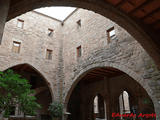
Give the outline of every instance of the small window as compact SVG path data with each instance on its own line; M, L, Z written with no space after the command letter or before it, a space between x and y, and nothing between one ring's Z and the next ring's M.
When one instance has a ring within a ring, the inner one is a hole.
M46 54L46 59L51 60L52 58L52 50L47 49Z
M94 113L99 113L98 98L98 97L97 95L94 99Z
M52 36L54 31L53 29L48 28L48 36Z
M111 40L115 35L115 30L113 26L112 28L111 28L108 30L107 31L108 43L110 42L110 38Z
M14 53L19 53L20 51L20 47L21 43L19 42L13 41L13 45L12 50Z
M77 23L80 27L81 26L81 19L77 21Z
M77 57L81 57L82 54L81 47L80 45L78 48L77 46Z
M120 111L121 114L128 113L130 113L130 108L129 97L129 93L128 95L127 91L123 91L123 92L119 97Z
M18 19L17 22L17 27L22 28L23 28L24 24L24 20Z
M107 117L106 112L106 104L104 99L103 96L102 96L99 94L95 96L93 106L94 119L95 118L94 120L97 120L98 117L98 120L100 119L103 120L101 119L105 120L106 120Z

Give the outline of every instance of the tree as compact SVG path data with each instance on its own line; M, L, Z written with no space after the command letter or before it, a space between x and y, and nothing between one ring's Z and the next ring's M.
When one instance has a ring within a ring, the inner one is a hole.
M26 114L27 115L35 115L36 113L36 109L41 107L38 103L34 102L36 101L36 98L34 96L30 96L26 94L24 94L21 96L20 103L20 109L24 114L24 118Z
M16 74L12 71L14 70L8 70L5 72L0 72L0 113L3 114L5 110L5 114L9 115L10 107L13 106L19 105L21 111L25 113L24 114L32 115L35 114L36 109L40 108L40 105L36 103L36 98L34 96L30 96L35 92L32 90L31 89L31 84L30 86L29 81L23 78L18 74Z

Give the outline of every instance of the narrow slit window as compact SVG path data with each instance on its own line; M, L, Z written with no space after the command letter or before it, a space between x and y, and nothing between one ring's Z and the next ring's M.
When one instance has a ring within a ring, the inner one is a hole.
M48 28L48 36L52 36L54 31L53 29Z
M98 117L98 120L100 119L103 120L101 119L106 120L107 116L106 118L106 106L105 101L103 97L104 96L102 96L99 94L95 96L93 103L93 108L94 120L97 120Z
M24 27L24 20L18 19L17 22L17 27L22 28Z
M81 57L82 53L81 46L77 47L77 57Z
M98 98L98 97L97 95L94 99L94 113L99 113Z
M21 43L19 42L13 41L12 52L17 53L21 52L20 51L20 49Z
M124 107L124 112L126 113L130 113L130 109L129 100L129 96L127 92L125 90L123 93Z
M46 59L51 60L52 58L52 50L47 49L46 54Z
M115 32L115 30L113 26L112 28L111 28L108 30L107 31L108 43L109 43L112 38L116 35Z
M123 92L119 97L120 111L121 114L128 113L130 113L130 107L129 98L129 94L125 91L123 91Z

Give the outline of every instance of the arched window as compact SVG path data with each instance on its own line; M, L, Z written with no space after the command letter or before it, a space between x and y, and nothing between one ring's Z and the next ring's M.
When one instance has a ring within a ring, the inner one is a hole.
M97 95L94 99L94 113L99 113L98 98L98 97Z
M93 105L94 103L93 109L94 109L93 113L94 111L94 116L95 120L97 119L95 118L106 120L106 106L103 96L102 96L98 94L99 95L95 96L94 101Z
M123 91L123 92L119 97L120 111L121 114L128 113L130 113L130 107L129 98L129 94L125 91Z

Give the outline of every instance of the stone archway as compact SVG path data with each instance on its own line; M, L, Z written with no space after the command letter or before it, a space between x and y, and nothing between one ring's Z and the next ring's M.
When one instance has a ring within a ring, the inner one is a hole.
M30 63L26 62L28 63L24 62L15 62L17 63L6 64L0 68L1 71L4 71L8 69L13 68L17 66L26 65L28 66L37 72L43 79L48 86L50 93L51 91L52 100L54 100L55 96L54 95L52 86L50 82L49 80L48 82L47 76L40 70L34 65L29 62Z
M155 111L157 115L157 119L159 119L159 107L158 102L156 98L152 93L153 93L150 87L146 81L136 73L130 69L125 66L121 66L121 65L115 63L103 62L101 63L97 63L86 66L86 68L80 69L77 73L77 75L73 78L73 82L71 86L68 90L68 92L65 98L65 102L66 108L67 111L67 106L72 93L77 85L78 85L82 78L83 79L87 74L87 73L97 68L109 67L110 68L117 69L124 73L129 77L135 81L136 83L140 85L143 90L144 90L148 100L149 99L154 102L153 103L152 105L154 106ZM131 94L134 94L133 96L137 96L135 94L134 92ZM124 86L124 90L129 88L125 88ZM108 115L109 113L109 109L107 113ZM119 96L120 92L119 94L116 96ZM133 91L132 89L131 91ZM144 82L145 81L145 84Z
M51 91L50 86L50 85L45 78L39 71L29 64L20 64L13 66L7 69L12 69L15 73L19 74L24 78L28 80L31 85L31 89L32 89L36 92L33 95L38 99L36 100L41 106L40 110L39 108L37 112L37 117L41 119L45 119L50 118L49 112L48 109L49 105L53 100L53 95L52 97L53 91ZM18 108L16 108L14 113L15 117L21 116L22 114L21 112L17 112L19 111Z

